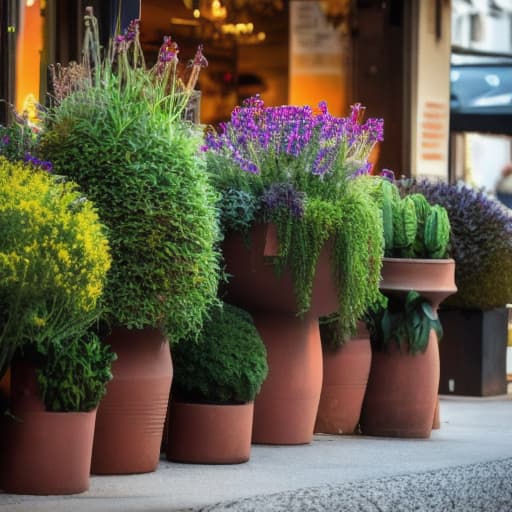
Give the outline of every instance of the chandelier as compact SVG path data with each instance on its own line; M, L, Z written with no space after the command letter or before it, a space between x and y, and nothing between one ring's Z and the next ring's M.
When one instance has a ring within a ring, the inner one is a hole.
M254 20L262 17L273 16L284 9L284 0L260 0L256 1L246 0L183 0L184 5L191 10L194 18L200 22L213 25L215 38L224 37L234 37L238 42L248 44L265 41L266 35L264 31L257 31Z

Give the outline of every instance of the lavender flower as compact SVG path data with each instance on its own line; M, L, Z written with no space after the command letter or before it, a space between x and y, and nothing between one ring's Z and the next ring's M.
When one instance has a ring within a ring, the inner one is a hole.
M3 135L1 139L2 144L8 146L10 142L10 137L7 135Z
M280 209L284 209L291 213L292 216L296 218L301 218L304 214L304 204L305 194L298 191L291 183L279 183L271 185L263 194L262 201L266 217L271 218L273 214L278 213Z
M230 121L222 125L218 133L212 132L207 135L202 149L209 159L220 159L224 161L218 168L222 169L227 164L245 172L258 175L266 187L274 183L292 182L298 190L303 190L309 180L313 180L318 184L313 186L317 190L328 189L330 183L339 191L340 177L346 178L366 161L374 144L383 138L383 120L371 118L361 125L364 108L359 104L353 105L350 117L340 118L329 114L326 102L321 102L316 112L309 106L290 106L266 107L258 95L246 100L232 111ZM337 192L326 193L332 195Z

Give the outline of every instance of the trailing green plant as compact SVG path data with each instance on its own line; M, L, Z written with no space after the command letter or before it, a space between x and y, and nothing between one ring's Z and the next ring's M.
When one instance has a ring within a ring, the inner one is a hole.
M172 347L174 371L173 392L180 400L206 402L235 403L253 401L268 373L265 348L248 312L224 303L223 307L216 307L211 312L211 316L205 323L197 341L181 342Z
M455 275L458 291L446 300L444 304L461 308L486 310L500 307L512 302L512 216L509 210L505 208L495 199L482 191L476 190L464 184L450 184L442 182L405 180L397 182L403 194L422 193L430 203L440 205L446 210L451 226L450 239L451 253L456 262Z
M105 230L91 202L85 199L74 183L53 176L31 165L20 162L12 163L0 156L0 277L0 376L4 373L15 351L21 347L35 343L42 347L49 343L59 343L83 334L87 328L99 315L98 305L111 261Z
M222 195L221 211L233 211L232 191L237 190L237 198L246 198L248 207L240 209L243 224L233 215L223 217L235 221L223 223L223 229L247 232L252 223L269 222L276 225L280 252L274 259L275 268L280 273L286 267L291 269L299 315L309 311L314 276L320 252L328 240L332 240L333 254L332 269L338 288L339 310L339 330L345 338L354 331L357 321L369 305L381 299L378 289L382 256L382 229L378 210L363 191L354 185L359 180L355 176L367 170L367 157L376 141L382 140L382 120L374 119L361 123L363 108L358 104L353 107L349 118L337 118L328 113L326 103L320 103L320 113L313 113L310 107L266 107L258 97L247 100L234 110L230 122L222 126L222 133L208 132L204 148L211 178Z
M429 204L426 198L419 193L405 195L401 199L399 189L396 184L387 179L378 177L368 177L367 182L368 191L382 210L383 229L385 244L385 253L386 257L413 258L442 259L448 256L450 237L450 222L447 212L442 206Z
M393 296L388 297L387 307L378 308L368 313L365 318L373 349L379 351L388 350L392 343L396 343L402 350L406 350L413 355L425 351L427 347L431 330L433 329L437 335L437 339L441 340L443 332L442 327L436 312L428 300L422 297L415 291L409 291L405 298Z
M104 319L113 326L119 325L134 329L149 326L163 327L172 341L191 336L199 331L208 308L216 302L219 267L219 255L216 245L219 237L216 210L218 196L209 182L205 168L205 158L199 152L203 134L200 127L182 119L195 81L184 83L177 76L177 45L166 37L161 48L158 61L150 71L144 67L137 23L132 23L127 32L113 43L111 55L103 59L95 53L97 46L88 41L95 38L95 19L89 16L90 32L86 31L86 48L91 48L89 60L84 63L85 78L60 97L45 117L39 152L53 162L55 171L76 181L97 206L101 219L108 227L113 259L104 296ZM192 74L197 74L205 62L200 48L192 65Z
M56 412L87 412L96 408L105 395L108 382L112 379L111 366L116 357L108 345L102 344L96 334L89 332L80 337L69 338L57 343L52 342L36 347L42 361L37 373L39 387L46 410Z

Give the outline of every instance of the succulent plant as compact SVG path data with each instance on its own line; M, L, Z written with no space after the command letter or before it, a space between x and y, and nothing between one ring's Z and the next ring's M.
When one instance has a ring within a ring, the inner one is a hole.
M400 197L399 187L386 179L374 177L368 179L368 187L370 194L377 204L381 207L385 248L385 255L389 257L439 259L447 257L450 234L450 223L447 213L441 206L429 204L427 198L420 193L404 194L404 198Z
M446 300L445 304L468 309L479 309L484 310L500 307L512 301L512 216L509 210L492 197L485 193L461 184L450 184L439 182L404 180L397 183L402 194L422 193L431 204L437 204L445 208L451 225L450 243L452 256L456 262L456 281L458 292ZM436 222L433 218L431 224Z

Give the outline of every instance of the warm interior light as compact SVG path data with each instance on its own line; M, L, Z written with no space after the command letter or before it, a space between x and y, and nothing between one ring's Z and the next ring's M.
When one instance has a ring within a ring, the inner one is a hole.
M35 0L26 0L26 5L27 7L31 7L35 4Z
M213 0L211 5L211 9L212 17L215 19L225 19L227 16L227 8L222 6L220 0Z
M201 12L200 14L200 10L196 8L196 9L193 10L193 17L197 19L198 17L199 19Z

